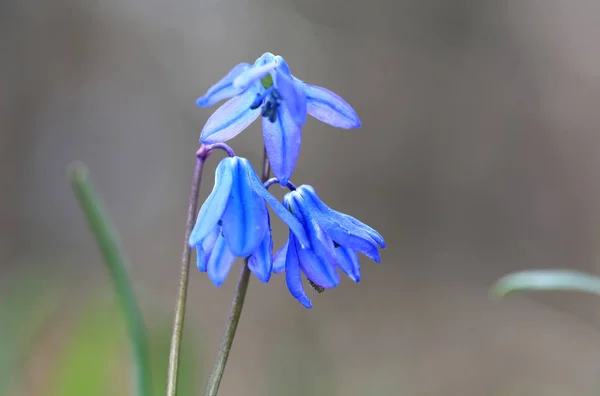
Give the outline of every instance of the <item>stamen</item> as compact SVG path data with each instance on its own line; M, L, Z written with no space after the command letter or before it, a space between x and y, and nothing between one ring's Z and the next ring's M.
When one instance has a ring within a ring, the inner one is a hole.
M266 98L272 94L273 88L273 87L267 89L261 93L257 93L256 97L253 103L251 104L250 109L254 110L261 106Z
M308 282L313 289L319 294L324 292L325 290L325 288L314 283L311 279L307 278Z

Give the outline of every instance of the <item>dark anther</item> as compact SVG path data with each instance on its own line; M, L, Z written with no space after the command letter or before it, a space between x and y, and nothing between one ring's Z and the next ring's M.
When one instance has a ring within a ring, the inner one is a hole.
M341 246L341 245L334 241L333 244L334 242L334 248L337 248Z
M258 93L254 101L251 105L250 108L251 110L255 110L256 109L262 105L264 99L262 95Z
M268 117L270 122L273 123L276 121L277 117L277 109L278 108L274 107Z
M326 289L316 284L311 280L307 278L310 285L313 289L319 293L323 293L325 290Z
M264 117L268 117L270 113L272 110L273 106L272 102L268 101L266 101L262 109L261 115Z
M219 220L218 223L219 226L222 226L222 220Z

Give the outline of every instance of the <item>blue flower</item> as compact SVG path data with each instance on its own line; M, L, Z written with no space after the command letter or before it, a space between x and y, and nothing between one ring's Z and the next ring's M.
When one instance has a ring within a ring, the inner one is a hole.
M214 188L200 209L197 220L189 239L189 246L197 250L197 264L199 271L208 272L209 277L216 286L220 286L226 278L236 257L249 258L248 264L253 273L263 282L268 282L271 276L273 260L272 255L272 240L269 215L266 203L268 203L277 215L287 224L304 246L309 246L307 235L301 223L274 197L263 186L248 160L240 157L230 157L222 160L217 167Z
M333 126L347 129L360 127L361 123L356 113L350 105L336 94L324 88L307 84L294 77L284 59L266 52L252 65L245 63L238 64L223 78L208 90L206 94L196 100L199 107L209 107L225 99L231 98L214 112L204 127L200 139L201 143L208 144L225 142L239 134L261 115L263 116L263 134L264 142L274 174L282 185L286 184L293 172L300 149L301 139L301 129L305 121L307 113L321 121Z
M315 285L325 288L333 288L339 284L340 280L337 267L356 282L360 282L360 266L357 251L380 263L378 247L385 248L385 241L378 232L354 218L331 209L321 201L312 187L308 185L303 185L284 196L283 203L303 225L310 243L310 247L303 247L297 237L297 232L290 232L289 238L285 245L275 254L273 268L274 272L279 273L285 270L286 274L286 282L292 295L306 307L311 308L311 302L304 290L301 278L301 272Z

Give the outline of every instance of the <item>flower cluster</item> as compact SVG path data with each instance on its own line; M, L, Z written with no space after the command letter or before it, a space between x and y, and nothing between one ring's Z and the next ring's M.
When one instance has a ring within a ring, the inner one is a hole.
M246 258L251 271L263 282L269 282L272 273L286 272L286 281L291 294L307 308L312 307L302 285L302 272L314 288L333 288L339 284L338 268L356 282L360 281L360 267L357 251L379 263L379 248L385 248L385 242L378 232L354 218L333 210L323 203L311 186L303 185L297 188L290 181L300 151L302 128L308 114L332 126L347 129L360 127L361 123L354 109L342 98L327 89L305 83L293 76L284 58L266 52L252 64L240 63L196 101L199 107L211 106L225 99L230 99L215 111L204 126L200 139L203 144L223 143L239 134L261 115L264 145L275 177L274 181L291 189L281 203L269 193L254 171L248 160L234 156L222 160L217 167L213 190L203 205L189 240L189 245L197 250L197 265L218 287L224 281L236 257ZM290 229L289 240L274 255L269 215L267 204Z

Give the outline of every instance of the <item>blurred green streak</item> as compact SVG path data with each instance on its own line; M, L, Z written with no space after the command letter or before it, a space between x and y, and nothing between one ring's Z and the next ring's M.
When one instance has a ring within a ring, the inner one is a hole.
M107 304L105 300L100 303L94 301L90 304L84 305L83 315L79 318L75 330L67 336L68 342L64 353L55 363L57 368L49 389L48 395L55 396L106 396L110 394L111 389L115 390L115 367L123 367L123 346L126 342L121 313L113 304Z
M494 297L503 297L511 293L523 291L574 291L583 292L600 295L600 278L592 275L576 271L566 270L530 270L510 274L503 277L496 282L492 287L491 292Z
M60 301L59 294L56 289L49 290L47 280L30 274L19 274L19 276L9 276L4 285L8 287L3 290L0 306L0 395L4 396L10 394L17 382L29 356L36 345L35 341L58 308Z
M120 247L116 233L111 226L109 219L100 200L95 191L89 178L89 173L85 165L80 163L72 166L69 171L69 177L73 189L102 255L119 301L125 314L131 345L133 349L133 358L136 371L136 383L139 396L150 396L151 380L149 364L148 345L147 335L142 316L133 291L126 268L128 264Z
M124 348L127 342L123 315L114 301L104 298L93 300L84 305L84 311L78 319L76 327L68 337L68 343L64 353L56 363L56 373L47 394L51 396L107 396L131 394L127 390L129 373ZM149 331L153 358L150 363L150 374L152 379L151 394L155 396L163 395L170 339L170 323L166 320L154 331ZM192 395L197 385L194 375L199 369L195 359L194 349L188 345L183 350L180 371L180 395Z

